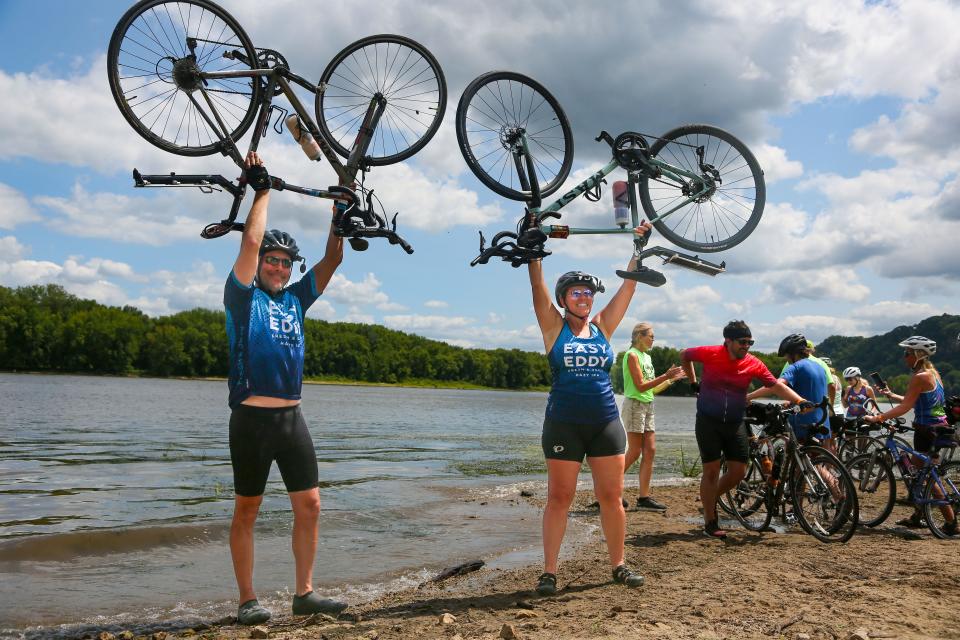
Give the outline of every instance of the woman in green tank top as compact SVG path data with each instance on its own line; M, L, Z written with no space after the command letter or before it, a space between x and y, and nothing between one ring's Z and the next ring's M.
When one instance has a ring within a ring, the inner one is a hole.
M624 386L624 399L621 416L627 434L628 444L625 460L625 470L640 458L638 475L639 483L639 495L636 509L662 511L666 508L650 496L650 485L655 454L655 433L653 403L654 394L669 386L674 380L685 377L684 369L675 365L662 375L656 377L651 357L647 352L653 346L654 332L651 324L642 321L633 328L631 346L622 359Z

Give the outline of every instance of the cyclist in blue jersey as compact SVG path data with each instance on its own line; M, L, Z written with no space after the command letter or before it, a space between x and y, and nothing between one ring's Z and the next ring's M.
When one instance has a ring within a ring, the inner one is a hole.
M305 342L303 327L305 313L324 290L343 258L342 239L329 231L325 255L301 280L287 287L294 263L303 261L294 238L280 230L265 231L271 181L259 155L252 151L246 158L246 179L256 193L245 224L239 254L225 285L226 327L230 345L229 404L231 408L230 447L235 489L235 507L230 534L230 547L239 593L238 621L242 624L255 624L267 621L272 614L258 603L253 586L254 552L254 528L272 462L276 460L290 499L294 517L292 543L296 572L296 589L292 606L294 615L321 613L337 615L347 604L319 597L312 589L312 574L317 542L320 505L316 453L300 409Z
M540 576L536 590L542 596L556 593L556 575L559 553L583 460L588 460L600 509L601 525L606 542L614 581L632 587L643 585L643 577L624 564L625 514L621 500L623 481L626 438L608 373L615 358L609 341L622 319L634 294L636 281L625 280L606 306L592 317L595 294L606 291L599 279L583 272L573 271L562 274L555 287L554 298L563 313L554 306L538 259L528 264L534 308L553 376L543 424L542 444L547 466L548 492L543 521L544 573ZM646 233L652 226L645 222L635 229L636 234ZM633 270L636 264L635 256L626 269Z

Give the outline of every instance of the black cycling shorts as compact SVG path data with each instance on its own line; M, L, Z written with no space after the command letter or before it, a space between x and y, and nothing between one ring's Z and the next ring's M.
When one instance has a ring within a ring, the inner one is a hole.
M584 457L601 457L625 454L626 436L622 422L619 417L609 422L592 424L579 424L558 421L550 418L544 419L541 443L545 458L583 462Z
M942 425L922 425L917 423L913 423L914 432L913 437L913 449L919 453L928 454L934 451L934 443L936 439L936 427Z
M706 464L720 459L722 454L728 461L748 462L749 457L749 436L748 429L745 423L727 423L697 414L695 425L695 432L702 463Z
M308 490L318 486L318 467L312 438L307 428L299 405L290 407L272 408L255 407L241 404L232 410L229 427L229 439L235 491L237 495L250 497L259 496L264 493L272 462L276 462L288 492Z

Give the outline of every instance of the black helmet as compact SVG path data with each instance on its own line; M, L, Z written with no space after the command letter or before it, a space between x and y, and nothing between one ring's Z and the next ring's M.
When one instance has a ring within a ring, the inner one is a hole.
M808 347L806 338L800 334L790 334L781 341L778 351L778 356L782 357L788 354L797 354L805 352Z
M599 278L581 271L570 271L563 274L558 280L555 287L555 295L558 305L563 307L562 299L567 289L573 286L582 285L589 287L592 291L601 293L605 292L605 288Z
M264 233L261 245L259 251L260 256L267 252L275 250L280 250L286 252L290 257L292 261L303 261L303 259L299 254L299 248L294 238L287 233L276 229L272 229Z

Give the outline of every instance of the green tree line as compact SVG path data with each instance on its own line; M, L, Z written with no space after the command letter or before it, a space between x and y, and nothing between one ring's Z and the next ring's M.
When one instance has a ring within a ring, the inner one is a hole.
M226 377L229 366L224 312L199 308L153 319L132 306L112 307L75 297L56 285L13 288L0 287L0 370L43 371L195 377ZM350 323L333 323L307 318L304 329L308 339L304 373L307 377L386 383L429 380L511 389L527 389L548 387L552 379L545 355L513 349L467 349L374 325ZM908 378L897 343L910 335L922 334L938 341L938 352L933 359L949 392L960 393L960 316L945 315L930 317L916 325L899 327L885 334L868 338L832 336L817 346L817 355L831 357L838 371L848 366L859 366L864 374L878 370L895 390L904 390ZM656 346L649 351L658 374L680 361L678 349ZM613 345L620 351L611 372L615 391L623 393L622 357L629 345ZM777 376L786 361L773 354L755 353ZM689 395L686 384L676 384L664 391L663 395Z
M229 366L224 312L199 308L153 319L132 306L112 307L75 297L57 285L12 288L0 287L0 370L117 374L139 373L154 376L227 377ZM411 380L431 380L510 389L542 388L550 384L550 370L544 355L515 349L467 349L374 325L350 323L333 323L307 318L304 325L307 342L304 374L308 377L388 383L400 383Z

